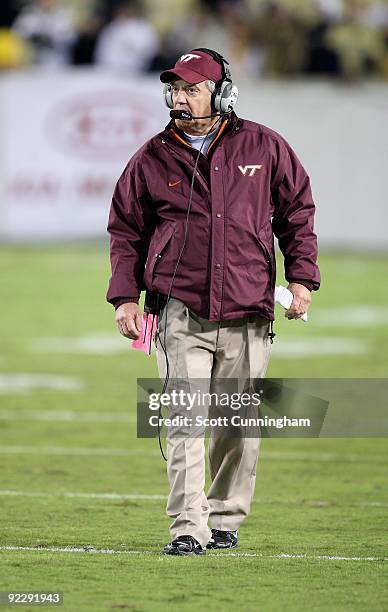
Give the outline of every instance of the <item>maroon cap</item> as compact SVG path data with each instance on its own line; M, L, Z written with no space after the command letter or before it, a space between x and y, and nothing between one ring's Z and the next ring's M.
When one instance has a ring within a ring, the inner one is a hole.
M160 80L164 83L169 83L178 78L183 80L190 84L197 84L208 79L217 82L222 79L222 66L213 57L202 51L193 50L179 57L174 67L161 73Z

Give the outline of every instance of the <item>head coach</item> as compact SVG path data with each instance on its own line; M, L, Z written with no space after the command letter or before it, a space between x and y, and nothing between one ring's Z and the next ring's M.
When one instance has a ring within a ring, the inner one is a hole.
M319 289L320 277L317 265L317 242L313 227L315 209L308 175L292 149L282 136L267 127L238 117L233 110L238 94L226 60L214 50L193 49L180 57L173 68L162 73L163 97L172 118L166 128L143 145L130 160L115 188L108 223L112 272L106 299L116 308L116 322L121 334L132 339L138 339L143 325L138 303L141 290L154 300L159 316L156 339L158 368L161 378L214 380L234 378L244 381L265 376L273 335L275 271L274 235L284 258L285 276L294 300L285 315L290 319L300 318L309 308L311 291ZM164 553L179 555L202 555L207 548L231 548L237 545L239 527L249 513L254 489L260 438L227 438L213 434L209 443L210 489L205 496L205 449L203 436L188 436L167 434L167 468L170 490L166 511L171 518L171 542L165 546Z

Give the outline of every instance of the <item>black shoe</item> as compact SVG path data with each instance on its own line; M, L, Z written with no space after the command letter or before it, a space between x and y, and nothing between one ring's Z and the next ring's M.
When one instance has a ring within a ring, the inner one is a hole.
M208 549L224 549L233 548L238 545L238 531L224 531L212 529L212 535L206 547Z
M195 538L189 535L180 536L165 546L163 550L165 554L174 555L186 556L193 555L202 555L206 554L206 552Z

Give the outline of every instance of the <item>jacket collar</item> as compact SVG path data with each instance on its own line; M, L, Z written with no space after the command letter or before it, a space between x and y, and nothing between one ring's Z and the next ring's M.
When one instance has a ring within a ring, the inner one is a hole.
M241 121L233 111L227 115L221 123L218 129L218 133L214 140L211 144L208 151L214 150L215 146L219 143L221 137L225 134L234 130ZM165 126L164 134L172 139L176 142L180 142L184 146L191 150L192 148L190 144L185 140L184 136L184 132L177 127L174 119L170 119L172 120Z

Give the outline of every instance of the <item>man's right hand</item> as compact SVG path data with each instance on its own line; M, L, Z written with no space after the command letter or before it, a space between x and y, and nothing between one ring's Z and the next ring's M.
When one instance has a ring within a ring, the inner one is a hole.
M135 340L139 338L142 327L142 315L137 303L131 303L125 303L119 306L116 311L115 319L119 330L122 335L130 339Z

